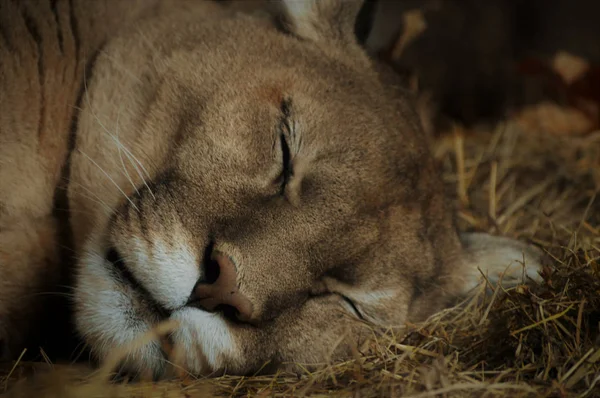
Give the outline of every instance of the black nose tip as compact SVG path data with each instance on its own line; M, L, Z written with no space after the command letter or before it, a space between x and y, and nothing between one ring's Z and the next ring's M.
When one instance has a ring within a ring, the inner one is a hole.
M201 308L209 312L224 311L226 315L230 314L234 312L237 319L244 322L249 322L252 320L253 306L250 300L239 291L237 284L237 271L234 262L227 256L216 251L211 257L210 266L206 268L217 268L209 273L213 278L207 278L197 284L192 295L195 303Z

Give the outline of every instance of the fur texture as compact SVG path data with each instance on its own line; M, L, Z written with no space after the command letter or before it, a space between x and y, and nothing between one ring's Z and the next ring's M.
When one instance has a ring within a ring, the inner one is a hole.
M314 365L345 357L366 331L360 320L390 327L422 319L473 287L480 280L479 268L496 278L513 260L523 260L523 246L510 240L481 235L466 235L461 242L416 114L402 92L388 86L354 38L353 25L361 3L338 0L282 2L277 24L263 14L245 15L209 2L142 0L135 3L96 0L18 2L1 0L0 151L0 295L1 337L13 355L21 347L16 332L35 322L34 310L41 304L23 298L51 287L60 271L56 221L52 214L53 197L61 187L61 168L68 174L67 191L73 240L70 245L77 259L74 305L77 329L100 360L113 348L128 344L154 324L166 318L179 320L180 326L170 341L183 349L182 366L195 374L248 373L261 368L294 367L296 363ZM224 253L236 266L238 291L252 303L252 313L243 323L226 313L210 313L189 303L197 282L207 280L214 252ZM150 371L158 377L166 374L166 360L159 344L148 346L129 356L123 368L133 372ZM539 254L528 250L525 264L535 270Z

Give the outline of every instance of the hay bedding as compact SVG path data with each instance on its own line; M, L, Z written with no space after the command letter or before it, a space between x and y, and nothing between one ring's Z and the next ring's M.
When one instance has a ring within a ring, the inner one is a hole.
M197 379L185 375L167 382L109 383L111 372L122 353L115 353L115 359L96 372L84 364L53 364L48 360L35 363L18 361L0 370L0 392L15 397L183 397L223 395L228 396L325 396L484 397L600 397L600 200L597 196L600 186L600 131L576 136L523 131L521 120L514 118L497 126L494 131L468 131L456 128L448 133L438 135L433 145L434 155L440 164L448 189L456 193L459 225L462 230L484 231L532 241L548 252L541 285L528 282L507 291L484 286L461 305L438 313L422 324L409 326L404 330L373 330L372 338L358 349L354 359L343 363L327 364L317 371L300 375L280 374L268 376Z

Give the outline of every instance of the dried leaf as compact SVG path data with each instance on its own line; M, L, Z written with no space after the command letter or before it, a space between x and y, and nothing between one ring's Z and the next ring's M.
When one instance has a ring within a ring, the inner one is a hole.
M552 61L552 68L563 80L567 84L571 84L586 74L590 67L589 63L584 59L566 52L562 51L555 55Z

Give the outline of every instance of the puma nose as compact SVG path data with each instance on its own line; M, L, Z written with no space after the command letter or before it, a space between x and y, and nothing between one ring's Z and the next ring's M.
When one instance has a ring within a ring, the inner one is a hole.
M251 320L253 310L253 306L249 299L240 292L237 286L237 272L234 262L227 256L216 251L211 257L210 272L214 281L203 282L199 282L196 286L193 293L195 303L201 308L207 311L212 312L222 310L227 313L227 311L233 309L237 318L241 321L247 322Z

